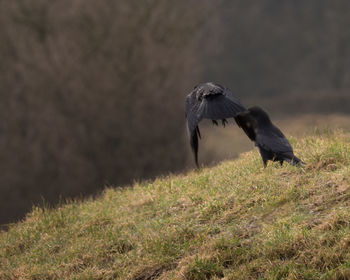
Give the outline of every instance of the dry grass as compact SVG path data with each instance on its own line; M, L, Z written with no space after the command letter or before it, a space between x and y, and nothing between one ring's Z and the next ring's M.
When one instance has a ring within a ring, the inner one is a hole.
M350 279L350 135L342 131L319 131L301 140L291 139L297 153L308 164L303 168L286 165L271 164L264 170L257 151L242 154L238 160L225 162L210 169L206 168L183 175L160 178L152 182L143 182L126 189L108 189L98 199L80 202L71 202L56 209L34 209L22 223L14 224L8 231L0 234L0 279L128 279L132 280L171 279Z

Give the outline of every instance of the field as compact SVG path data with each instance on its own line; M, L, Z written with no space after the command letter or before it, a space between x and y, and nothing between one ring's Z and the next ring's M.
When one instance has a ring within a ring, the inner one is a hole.
M34 208L23 222L12 225L8 231L0 233L0 279L128 279L132 280L169 279L335 279L350 279L350 135L342 130L316 130L303 138L291 138L295 151L307 164L302 168L288 165L270 164L265 170L256 150L242 154L237 160L224 162L216 166L180 175L172 175L149 182L141 182L127 188L109 188L99 198L82 201L72 201L55 208Z

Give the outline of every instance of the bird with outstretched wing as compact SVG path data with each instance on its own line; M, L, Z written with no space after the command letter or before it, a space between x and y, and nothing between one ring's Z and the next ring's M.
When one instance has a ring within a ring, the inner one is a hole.
M198 127L199 122L203 119L210 119L217 125L220 119L225 127L228 118L234 118L241 112L246 111L245 107L241 103L237 97L233 94L231 90L218 84L209 82L197 85L191 93L186 96L186 115L188 133L192 150L194 154L196 164L198 167L198 137L201 137L199 128Z

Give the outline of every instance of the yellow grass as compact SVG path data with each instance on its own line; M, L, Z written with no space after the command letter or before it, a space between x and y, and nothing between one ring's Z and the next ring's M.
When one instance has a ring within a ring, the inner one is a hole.
M289 165L270 164L264 169L259 155L256 150L241 155L237 160L224 162L212 168L205 168L182 175L159 178L152 182L137 183L128 188L108 188L98 199L83 201L73 201L54 209L34 208L25 221L12 225L8 232L0 233L0 279L120 279L145 280L186 279L190 280L213 279L350 279L350 135L341 131L319 130L304 138L291 138L295 151L307 164L302 168Z

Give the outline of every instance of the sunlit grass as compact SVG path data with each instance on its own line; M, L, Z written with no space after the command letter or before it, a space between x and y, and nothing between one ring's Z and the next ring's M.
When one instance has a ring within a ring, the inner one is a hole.
M163 177L151 182L140 182L126 189L108 188L98 199L72 202L55 209L34 208L23 223L14 224L8 231L0 234L0 279L132 279L136 280L161 279L349 279L350 272L350 135L345 132L321 129L304 138L291 138L295 151L307 164L302 168L271 163L264 169L257 150L243 154L236 161L228 161L212 168L206 168L183 175Z

